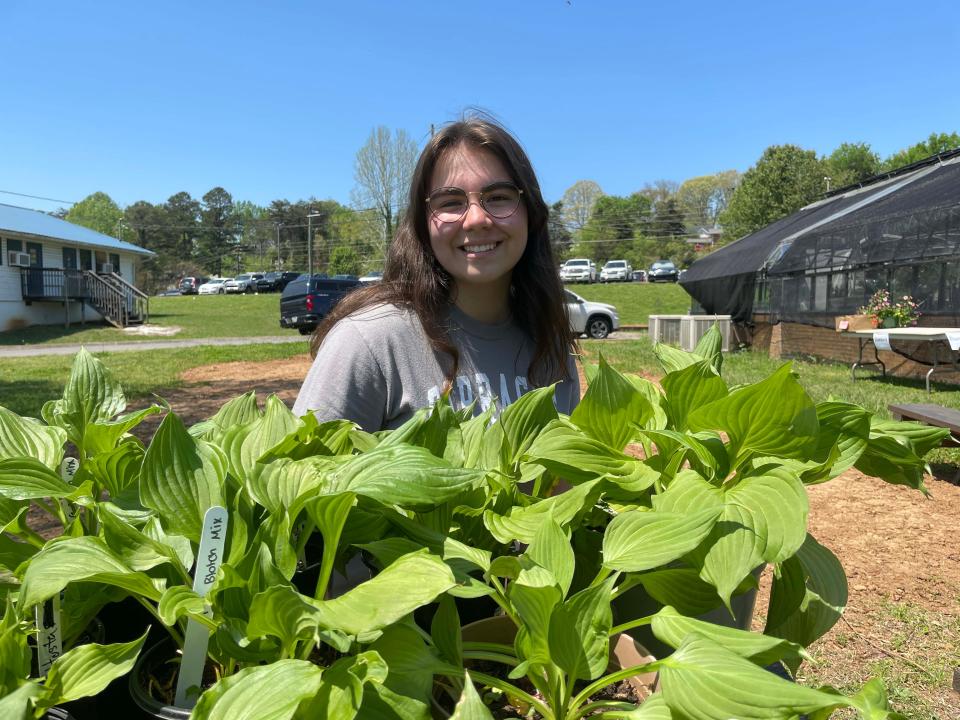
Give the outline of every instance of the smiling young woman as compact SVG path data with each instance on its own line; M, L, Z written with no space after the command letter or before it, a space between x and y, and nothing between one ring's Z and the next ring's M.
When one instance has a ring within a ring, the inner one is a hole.
M447 125L431 138L418 161L411 183L408 209L390 246L382 282L347 296L317 329L312 344L314 360L293 409L298 415L313 411L321 421L346 417L370 432L397 427L446 392L454 409L473 406L477 414L494 404L496 413L531 389L557 383L554 400L560 412L571 413L580 396L574 357L577 348L570 329L547 230L548 211L528 157L516 139L502 127L486 118L472 118Z

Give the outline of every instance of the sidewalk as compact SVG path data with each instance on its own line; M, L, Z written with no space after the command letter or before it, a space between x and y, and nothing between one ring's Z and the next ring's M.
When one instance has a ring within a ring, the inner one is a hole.
M109 343L67 344L39 344L12 346L0 346L0 358L28 357L33 356L72 355L78 352L83 346L91 353L114 352L125 352L210 346L238 346L256 344L269 344L302 343L306 353L309 337L297 335L278 336L202 338L134 341Z

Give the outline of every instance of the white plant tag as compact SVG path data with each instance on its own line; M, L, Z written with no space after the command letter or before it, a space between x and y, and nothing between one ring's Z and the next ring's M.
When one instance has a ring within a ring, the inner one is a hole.
M67 484L73 484L74 477L79 467L79 459L67 456L62 460L60 467L60 476ZM67 523L72 522L76 514L76 508L72 503L65 499L61 499L60 504L63 510Z
M62 653L62 643L60 617L61 594L59 593L34 608L36 626L38 631L37 638L37 653L39 677L46 677L53 663Z
M960 349L960 330L949 330L945 332L950 348L955 351Z
M889 332L887 331L875 331L873 334L873 342L877 350L884 350L888 351L891 350Z
M213 506L205 514L194 574L193 591L202 597L206 595L210 587L215 581L223 558L227 532L228 516L226 508L219 506ZM192 708L198 700L210 633L207 627L189 618L187 622L182 658L175 695L175 706L182 708Z

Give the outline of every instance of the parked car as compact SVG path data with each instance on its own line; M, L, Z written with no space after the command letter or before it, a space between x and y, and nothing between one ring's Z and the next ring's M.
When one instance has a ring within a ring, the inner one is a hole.
M280 325L284 328L295 328L303 335L310 334L341 298L360 284L359 280L329 278L318 275L311 276L304 274L289 283L282 292L280 302Z
M674 263L668 260L662 260L653 263L648 273L648 278L649 282L677 282L678 278L678 271Z
M632 270L632 266L625 260L610 260L602 267L600 275L600 279L601 283L618 281L625 282L629 280Z
M593 260L579 258L567 260L560 269L560 279L564 282L585 282L592 283L596 282L597 278L596 266Z
M630 275L630 279L634 282L647 282L647 274L645 270L639 269L641 270L633 270Z
M256 286L257 292L280 292L285 288L287 284L301 275L303 273L291 271L272 271L266 273L264 276L256 281Z
M381 271L373 271L359 278L359 282L364 284L378 282L382 280L383 272Z
M585 334L593 339L604 339L612 332L619 329L619 318L616 308L612 305L588 301L568 290L565 290L565 300L572 331L579 334Z
M228 280L224 283L224 288L226 293L253 293L257 291L256 282L263 278L265 274L255 272L253 273L244 273L239 275L235 278Z
M183 277L178 286L179 293L182 295L197 294L199 287L209 279L205 277Z
M225 294L224 285L229 278L210 278L207 282L203 283L198 289L198 294Z

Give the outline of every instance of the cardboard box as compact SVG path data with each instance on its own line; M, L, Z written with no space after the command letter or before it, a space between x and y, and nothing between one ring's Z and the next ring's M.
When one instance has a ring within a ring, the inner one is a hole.
M839 316L835 318L835 328L837 332L875 329L874 320L874 316L861 314L853 315Z

